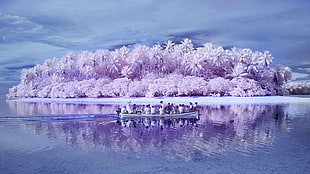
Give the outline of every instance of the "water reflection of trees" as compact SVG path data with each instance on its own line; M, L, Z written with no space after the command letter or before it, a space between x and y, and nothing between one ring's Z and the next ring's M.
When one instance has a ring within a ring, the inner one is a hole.
M24 128L36 134L43 134L47 136L51 139L60 139L64 141L69 145L76 145L85 148L98 148L104 151L112 150L119 152L126 152L133 151L139 154L154 154L163 155L169 158L175 158L179 157L185 160L193 160L197 159L197 154L208 156L219 155L231 151L246 154L254 150L262 149L266 151L271 148L276 130L288 128L289 126L288 116L284 111L285 106L275 105L245 105L215 106L200 106L200 119L188 118L166 119L160 118L144 120L139 118L133 119L120 120L112 119L91 121L49 122L33 122L24 124ZM109 110L112 106L103 106L104 110Z
M8 100L7 102L9 105L10 109L22 115L46 115L67 114L110 114L115 112L116 107L118 107L117 105L113 105L91 104L81 104L59 103L55 103L33 102L25 102L13 100Z

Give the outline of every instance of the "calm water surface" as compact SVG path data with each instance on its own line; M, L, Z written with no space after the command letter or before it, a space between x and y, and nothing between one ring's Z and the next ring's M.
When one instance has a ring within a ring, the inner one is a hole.
M118 120L114 113L116 105L95 105L27 103L10 101L6 102L4 95L6 86L1 89L0 134L0 174L13 173L138 173L259 173L310 173L310 103L300 103L280 105L221 105L203 106L199 108L201 114L199 118L188 118L166 119L161 118L143 119L130 119Z

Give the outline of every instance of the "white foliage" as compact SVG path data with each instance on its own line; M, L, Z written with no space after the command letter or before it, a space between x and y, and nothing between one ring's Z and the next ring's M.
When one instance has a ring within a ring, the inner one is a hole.
M310 93L310 82L289 82L291 83L286 83L284 86L285 89L290 90L288 91L292 94L299 95L309 95Z
M274 68L270 67L273 59L269 51L261 52L255 52L249 49L233 48L227 51L222 47L207 43L202 47L194 48L192 41L188 39L184 39L180 44L176 44L171 41L167 41L164 46L158 45L150 47L139 45L132 50L125 47L112 51L106 50L98 50L94 52L85 51L78 53L69 53L62 58L47 59L42 65L37 65L32 68L23 70L21 76L21 83L10 90L7 96L12 98L21 97L38 97L65 98L88 97L118 97L147 96L151 97L158 96L184 96L205 95L220 96L229 95L236 96L281 95L286 94L286 90L282 87L291 77L291 69L280 65L275 66Z
M209 94L213 96L222 96L227 95L230 89L232 88L231 83L229 79L225 79L222 77L219 77L212 79L208 82L207 89Z

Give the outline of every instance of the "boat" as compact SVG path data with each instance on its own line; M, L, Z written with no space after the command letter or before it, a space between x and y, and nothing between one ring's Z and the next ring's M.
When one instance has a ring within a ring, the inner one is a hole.
M155 117L172 118L194 118L199 119L199 115L198 111L193 111L195 112L188 112L172 114L151 114L135 113L119 113L119 117L122 118L127 118L144 117Z

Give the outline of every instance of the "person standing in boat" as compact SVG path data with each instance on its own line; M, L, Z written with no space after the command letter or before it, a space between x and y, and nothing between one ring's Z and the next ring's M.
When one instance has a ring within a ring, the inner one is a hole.
M194 107L192 102L189 102L189 112L193 112L194 111Z
M161 104L162 108L165 108L165 106L163 102L164 101L160 101L160 106Z
M127 113L126 105L125 107L124 105L121 109L121 113L123 114Z
M198 108L198 102L194 102L196 103L193 105L193 111L198 111L197 106Z
M131 102L128 102L127 106L126 104L126 109L129 114L132 114L133 112L132 108L131 107Z
M171 114L172 110L172 107L170 103L169 102L165 108L165 112L168 114Z
M178 105L177 105L173 107L173 114L178 114L179 113L179 109Z
M179 113L184 113L184 104L180 104L179 107Z
M116 110L117 116L120 116L121 111L121 107L118 107Z
M161 105L159 109L159 113L160 115L164 115L165 113L164 107Z
M151 114L151 111L150 104L146 105L146 107L144 109L144 114Z
M135 104L133 104L132 109L132 113L136 114L137 112L137 105Z
M171 103L170 106L170 114L173 114L174 112L174 107L175 107L173 103Z
M156 110L155 106L151 106L151 114L154 115L156 114Z
M139 112L142 113L144 113L145 107L147 106L143 105L142 105Z

